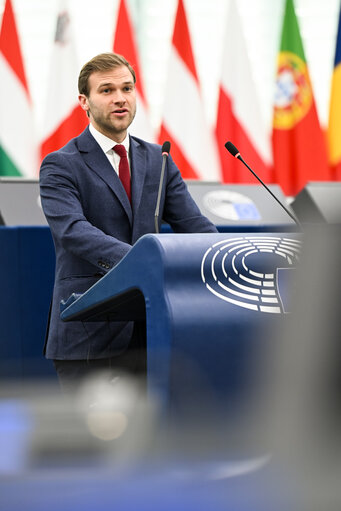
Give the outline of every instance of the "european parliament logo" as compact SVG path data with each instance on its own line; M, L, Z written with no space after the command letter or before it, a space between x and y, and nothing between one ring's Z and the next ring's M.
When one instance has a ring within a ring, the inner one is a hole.
M203 203L206 209L218 217L233 221L246 220L256 221L261 219L260 213L255 204L250 198L243 194L227 190L213 190L213 191L206 193L203 198Z
M244 236L240 237L227 239L216 243L207 250L202 259L201 266L201 278L208 291L218 298L236 306L264 313L285 313L290 311L288 291L295 266L298 261L301 247L301 241L295 239L271 236Z

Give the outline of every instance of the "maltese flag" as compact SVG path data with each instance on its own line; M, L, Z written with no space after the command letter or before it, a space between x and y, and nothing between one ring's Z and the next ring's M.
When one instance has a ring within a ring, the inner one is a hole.
M52 56L48 92L48 96L46 116L44 124L44 138L41 145L40 155L42 160L49 153L58 149L65 145L70 139L80 134L88 124L88 119L85 113L78 103L78 87L77 89L78 75L80 70L76 55L76 51L69 12L67 7L66 0L61 0L59 7Z
M205 118L198 77L195 65L183 0L179 0L176 14L165 96L165 102L162 123L159 138L160 144L169 139L172 145L171 153L174 160L181 172L183 179L196 179L214 181L221 181L220 164L214 135L207 123Z
M131 22L126 5L125 0L120 0L114 39L113 51L124 56L132 66L136 75L136 93L137 109L135 118L129 130L131 134L151 142L155 142L155 135L149 119L148 107L143 85L139 62L138 54Z
M226 23L221 82L220 81L216 129L216 134L221 162L224 182L233 183L256 183L255 179L239 161L228 154L224 146L227 141L231 141L238 149L245 160L260 176L264 182L272 182L272 161L271 134L267 132L264 121L261 114L259 102L250 66L246 44L243 33L243 29L235 0L231 0Z

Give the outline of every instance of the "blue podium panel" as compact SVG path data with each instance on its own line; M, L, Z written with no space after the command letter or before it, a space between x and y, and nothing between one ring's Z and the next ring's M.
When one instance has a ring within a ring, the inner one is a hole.
M0 227L0 270L1 274L0 311L1 336L0 349L0 374L8 370L8 361L10 361L12 371L19 375L22 371L21 344L21 329L18 325L18 310L20 307L17 292L20 283L19 256L17 248L18 244L18 229Z
M289 309L289 298L290 286L286 285L300 255L300 234L277 233L249 234L219 234L173 234L147 235L141 238L120 263L83 295L70 297L67 303L61 305L61 316L63 320L136 319L146 318L148 375L149 384L157 389L166 401L171 401L172 406L179 406L190 398L193 389L206 385L207 392L233 405L248 381L250 360L266 332L279 327Z
M51 363L45 360L42 354L49 307L52 294L55 261L54 250L50 229L46 226L20 226L16 227L0 227L0 279L1 283L0 302L0 317L1 331L0 354L0 376L22 378L53 374Z

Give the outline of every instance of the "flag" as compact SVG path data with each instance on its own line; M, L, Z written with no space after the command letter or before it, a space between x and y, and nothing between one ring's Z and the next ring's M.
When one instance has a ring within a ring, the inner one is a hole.
M44 127L44 135L40 150L41 160L50 152L57 150L63 146L72 138L80 134L88 124L88 119L85 113L79 104L77 99L78 93L77 86L79 67L76 55L76 51L71 22L66 0L61 0L59 7L52 53L46 112Z
M160 144L169 139L171 143L171 153L175 162L179 168L183 178L216 181L221 181L220 163L213 131L209 128L205 118L198 77L193 54L183 0L179 0L176 13L165 96L165 102L159 138Z
M38 173L38 150L35 133L32 103L27 82L11 0L6 0L0 32L0 149L0 175L32 177Z
M243 29L236 2L231 0L226 23L221 78L219 86L216 132L222 171L223 181L231 183L255 183L255 179L237 159L230 157L225 148L225 143L230 140L238 149L245 160L261 177L263 181L272 182L272 154L270 133L266 130L264 121L261 114L260 104L251 70L246 43L243 33Z
M329 156L329 160L331 167L332 177L337 180L341 180L341 8L340 10L338 27L334 65L334 69L332 78L328 130Z
M142 76L140 69L137 47L135 40L134 33L125 0L120 0L114 39L113 51L124 56L132 66L136 75L136 97L137 109L135 118L129 130L131 134L152 142L155 140L154 131L150 122L147 102L144 90Z
M277 61L277 70L273 119L273 148L275 181L279 183L285 194L294 195L302 189L308 181L324 181L330 179L330 172L328 166L326 143L319 122L305 55L294 8L293 0L286 0L280 50Z

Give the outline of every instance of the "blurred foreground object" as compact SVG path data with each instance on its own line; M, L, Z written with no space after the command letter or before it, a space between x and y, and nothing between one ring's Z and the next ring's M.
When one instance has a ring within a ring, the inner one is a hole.
M341 503L341 346L340 342L341 322L340 306L341 300L341 269L340 264L341 242L341 225L320 225L315 224L306 229L300 266L297 277L290 318L278 336L273 360L267 360L267 371L273 372L270 380L269 399L265 401L269 407L269 440L274 445L273 455L288 467L302 489L307 509L315 511L341 509Z
M291 285L290 313L278 315L281 319L273 329L268 323L261 337L257 335L258 350L252 349L252 358L247 365L250 384L240 396L240 406L229 408L229 413L221 413L222 400L215 401L211 386L205 387L204 373L188 357L177 361L179 389L184 388L180 382L190 383L180 404L190 413L181 415L181 420L173 416L171 422L155 395L148 402L139 384L120 374L110 382L95 378L87 381L82 389L70 399L65 399L54 389L41 386L20 393L25 412L16 416L26 428L15 429L24 446L22 461L5 472L3 466L0 481L0 504L8 511L23 509L38 511L47 508L69 510L81 505L84 510L112 505L113 500L121 510L150 510L169 511L174 509L260 511L332 511L341 509L340 480L341 468L340 435L341 409L340 386L340 273L341 229L337 226L315 225L304 233L303 250L295 275L295 289ZM1 393L2 401L15 399L15 392L2 385Z

